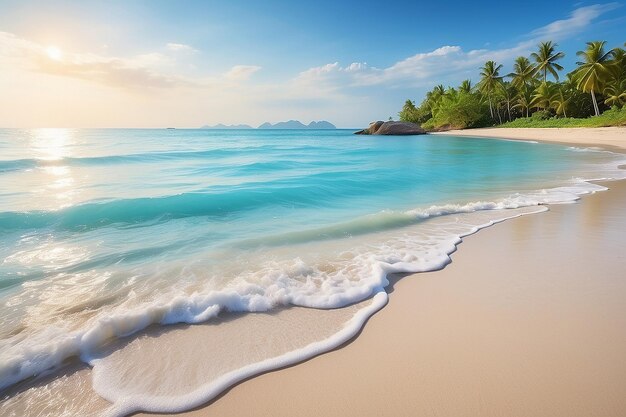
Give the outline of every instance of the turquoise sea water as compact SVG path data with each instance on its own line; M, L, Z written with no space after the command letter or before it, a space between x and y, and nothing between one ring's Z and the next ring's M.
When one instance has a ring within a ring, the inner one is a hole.
M614 153L527 142L464 138L449 136L363 137L346 130L221 130L53 129L15 130L0 130L0 376L0 389L58 364L76 354L89 363L90 352L109 339L129 335L151 324L196 323L212 319L221 311L266 311L284 304L331 309L366 299L379 291L385 280L380 271L421 270L443 266L456 238L485 223L462 218L465 229L445 229L461 215L487 211L500 213L522 207L575 200L578 195L601 189L582 180L617 176L622 157ZM449 225L418 229L436 218L445 219ZM424 249L426 241L440 245L436 256Z

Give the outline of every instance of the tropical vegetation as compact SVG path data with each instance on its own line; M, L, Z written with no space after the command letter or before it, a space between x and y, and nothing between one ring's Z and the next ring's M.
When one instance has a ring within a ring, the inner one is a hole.
M579 60L572 71L563 75L563 67L559 62L565 55L553 41L539 43L536 51L527 56L519 56L513 64L513 71L507 74L503 73L503 64L489 60L480 69L480 80L475 84L466 79L457 87L445 87L441 83L427 93L423 101L417 106L413 100L407 100L399 114L400 120L421 124L425 129L432 130L458 129L499 125L506 127L573 127L626 125L626 50L620 46L609 50L605 41L588 42L585 48L577 53Z

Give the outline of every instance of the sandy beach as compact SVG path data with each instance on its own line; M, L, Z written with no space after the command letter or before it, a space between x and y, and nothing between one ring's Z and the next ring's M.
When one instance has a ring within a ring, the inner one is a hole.
M548 212L510 220L467 237L444 270L399 278L392 285L389 304L369 320L361 334L344 347L289 368L268 373L236 385L207 406L182 414L192 416L492 416L626 416L626 278L625 235L626 181L605 183L611 190L586 197L576 204L551 206ZM491 136L626 148L626 128L598 129L479 129L460 132L472 136Z
M432 134L439 135L449 135L475 137L502 138L558 143L571 144L587 146L601 146L608 149L612 148L615 150L626 149L626 127L604 127L600 128L485 128L477 129L455 130L444 132L437 132Z

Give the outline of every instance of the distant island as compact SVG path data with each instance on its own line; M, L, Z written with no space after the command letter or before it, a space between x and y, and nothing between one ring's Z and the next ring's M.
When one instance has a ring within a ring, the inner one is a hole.
M307 125L304 124L299 121L295 120L288 120L290 121L280 122L273 124L266 122L264 123L257 128L262 129L336 129L336 127L331 123L327 121L313 121Z
M306 125L297 120L290 120L288 121L280 122L273 124L266 122L260 125L257 129L336 129L336 126L327 121L313 121ZM232 125L225 125L221 123L213 126L206 125L201 127L203 129L254 129L249 125L244 124Z

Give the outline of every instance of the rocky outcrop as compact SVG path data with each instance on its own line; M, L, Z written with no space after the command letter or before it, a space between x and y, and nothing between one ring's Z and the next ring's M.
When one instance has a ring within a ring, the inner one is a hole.
M424 134L427 132L417 124L408 122L399 122L389 121L385 122L381 121L375 121L377 122L372 122L368 128L354 133L356 134L371 135L417 135Z

